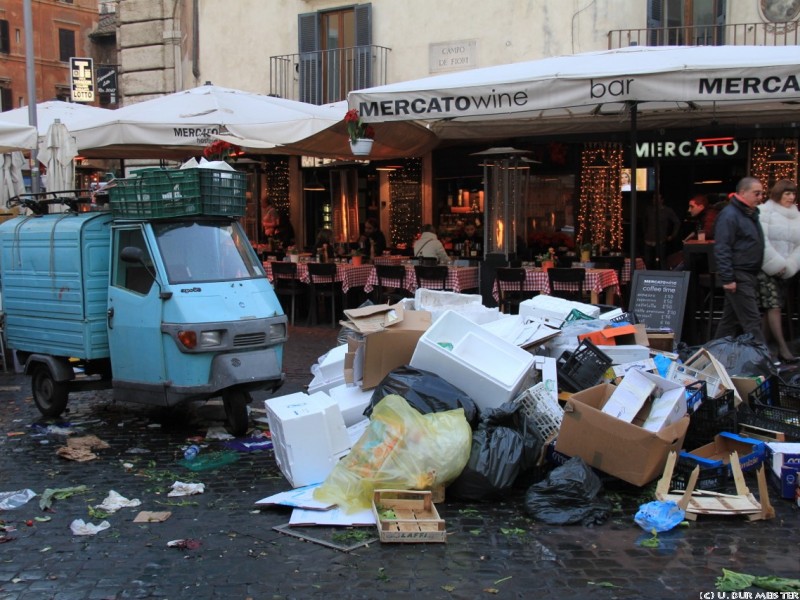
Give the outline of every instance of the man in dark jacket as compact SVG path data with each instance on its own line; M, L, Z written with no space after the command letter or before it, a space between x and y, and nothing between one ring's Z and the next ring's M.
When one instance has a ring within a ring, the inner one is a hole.
M762 183L756 178L746 176L738 184L728 206L723 209L716 219L714 252L717 274L725 291L723 313L716 332L716 338L737 335L737 324L746 333L751 333L758 342L766 343L762 331L757 295L758 291L757 275L761 268L764 251L764 237L758 218L757 206L762 203L763 193Z

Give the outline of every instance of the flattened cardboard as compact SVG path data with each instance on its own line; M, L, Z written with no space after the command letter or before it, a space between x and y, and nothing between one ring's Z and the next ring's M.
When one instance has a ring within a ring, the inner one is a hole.
M610 384L601 384L574 394L567 400L560 430L556 443L556 451L571 457L579 456L589 465L637 486L644 486L662 474L670 450L677 452L681 449L689 423L689 417L685 416L675 423L655 433L603 413L601 409L616 387Z
M367 334L380 331L392 326L395 326L404 320L404 311L402 305L398 304L394 305L381 304L354 309L346 310L343 313L348 317L349 321L339 321L343 326L363 334Z

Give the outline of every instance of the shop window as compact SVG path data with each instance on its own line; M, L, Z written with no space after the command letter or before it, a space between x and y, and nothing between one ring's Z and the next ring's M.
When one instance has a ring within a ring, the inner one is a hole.
M354 7L299 15L299 54L300 100L315 104L323 104L344 99L349 91L371 86L372 55L371 50L371 4L363 4Z
M71 58L75 56L75 31L64 29L58 29L59 37L59 60L62 62L69 62Z
M649 44L654 46L675 45L725 45L725 0L648 0L648 20Z
M2 19L4 20L0 20L0 53L10 54L10 44L9 21Z

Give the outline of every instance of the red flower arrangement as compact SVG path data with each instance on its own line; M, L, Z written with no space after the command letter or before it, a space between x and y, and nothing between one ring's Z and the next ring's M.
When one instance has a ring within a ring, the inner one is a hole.
M206 159L211 161L224 160L231 158L235 159L241 151L241 148L228 142L221 140L217 140L204 148L203 155Z
M354 142L358 139L374 139L375 135L375 131L373 127L362 122L358 112L356 109L349 109L345 115L344 120L347 125L348 134L351 142Z

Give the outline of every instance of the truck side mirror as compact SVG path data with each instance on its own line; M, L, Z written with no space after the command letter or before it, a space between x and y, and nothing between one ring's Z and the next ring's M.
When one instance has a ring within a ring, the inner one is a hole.
M120 258L125 262L132 263L138 263L144 265L145 263L145 255L142 249L137 247L129 246L123 248L120 254Z

